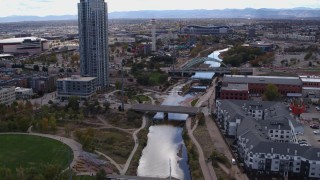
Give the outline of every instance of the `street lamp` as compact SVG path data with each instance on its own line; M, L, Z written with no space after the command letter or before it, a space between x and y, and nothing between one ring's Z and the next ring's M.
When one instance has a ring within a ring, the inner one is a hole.
M122 83L122 88L121 92L122 96L122 100L121 103L122 103L121 107L121 111L124 111L124 72L123 68L124 64L124 60L122 60L121 65L121 69Z

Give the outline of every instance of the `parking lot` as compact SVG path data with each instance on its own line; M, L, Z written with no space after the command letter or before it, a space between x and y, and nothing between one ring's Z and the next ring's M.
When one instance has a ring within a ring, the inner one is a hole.
M320 113L312 104L308 110L308 113L306 113L302 114L301 119L302 117L302 121L301 121L304 127L304 134L302 135L297 135L297 138L301 140L306 140L309 145L320 148L320 129L315 128L311 128L310 125L315 124L320 125Z

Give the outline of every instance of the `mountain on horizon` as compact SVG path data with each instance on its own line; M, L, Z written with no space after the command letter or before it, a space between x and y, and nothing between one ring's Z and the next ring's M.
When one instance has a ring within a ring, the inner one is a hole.
M307 8L303 7L296 7L298 8L286 9L269 9L265 8L257 9L250 8L242 9L226 9L218 10L220 9L210 10L199 9L197 10L147 10L137 11L117 12L113 12L109 13L109 19L132 19L139 18L143 19L156 18L160 19L163 18L219 18L244 18L261 19L259 18L268 19L291 19L314 18L320 18L320 9ZM38 17L40 16L16 16L0 17L0 23L10 22L33 21L40 21L63 20L76 20L78 15L67 15L57 16L51 15L53 16Z

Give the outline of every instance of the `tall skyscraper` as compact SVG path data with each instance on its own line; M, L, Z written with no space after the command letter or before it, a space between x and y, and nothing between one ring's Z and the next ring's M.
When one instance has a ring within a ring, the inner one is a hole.
M156 50L156 19L152 19L151 21L152 27L152 51L155 52Z
M97 88L104 88L108 86L108 81L109 73L108 66L109 62L108 57L108 22L107 3L104 2L104 0L80 0L80 3L78 3L78 23L79 29L80 51L80 70L81 76L97 77Z

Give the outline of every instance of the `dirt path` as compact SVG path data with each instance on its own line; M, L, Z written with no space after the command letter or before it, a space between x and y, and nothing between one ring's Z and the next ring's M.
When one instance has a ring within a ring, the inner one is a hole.
M193 135L193 130L196 129L197 125L197 123L195 124L193 129L191 129L191 119L189 118L186 123L186 127L187 127L188 134L190 138L195 145L197 149L199 156L199 162L203 175L205 179L206 180L216 180L217 178L217 177L213 169L209 169L205 160L204 154L202 149L200 145L196 139Z

